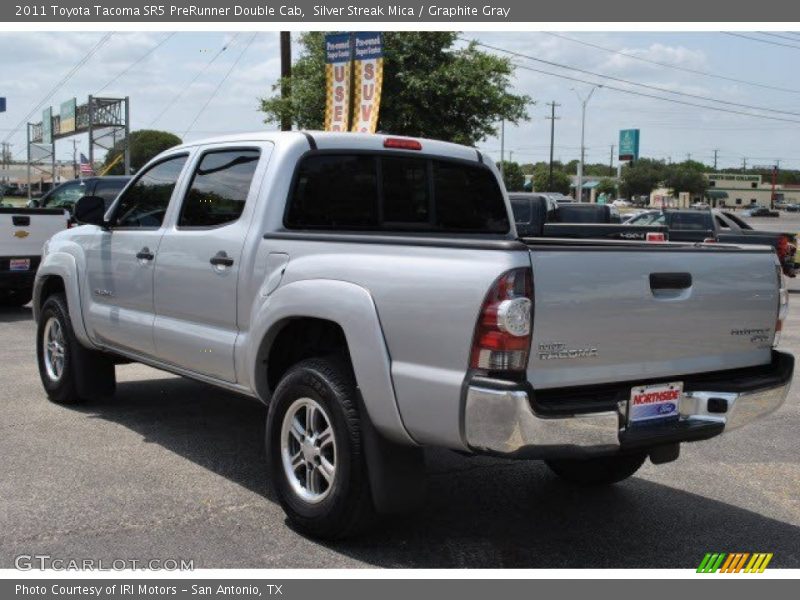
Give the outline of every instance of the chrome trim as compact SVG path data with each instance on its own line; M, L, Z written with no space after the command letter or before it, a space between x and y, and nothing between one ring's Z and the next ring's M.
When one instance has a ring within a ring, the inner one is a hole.
M464 428L467 445L476 452L546 458L602 454L611 453L620 449L620 433L625 430L627 402L619 402L617 410L560 417L548 417L537 415L532 408L526 391L519 389L504 389L500 384L496 389L482 385L467 386L464 420ZM724 432L738 428L776 410L783 404L791 385L792 373L790 369L787 377L779 383L766 388L745 392L692 391L683 393L680 406L681 420L724 425ZM709 412L708 405L711 398L723 399L728 404L726 413Z

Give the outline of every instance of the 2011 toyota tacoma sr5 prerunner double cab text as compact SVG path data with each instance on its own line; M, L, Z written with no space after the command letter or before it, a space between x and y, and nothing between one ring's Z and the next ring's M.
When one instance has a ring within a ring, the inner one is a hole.
M57 234L48 243L36 278L34 298L39 368L47 395L59 404L112 395L115 389L115 363L132 360L257 398L267 405L266 440L271 485L295 528L319 537L337 538L359 531L376 516L418 506L424 495L424 447L442 447L462 452L544 460L559 477L582 484L614 483L632 475L648 457L656 464L677 459L681 443L711 438L776 409L785 400L793 370L793 357L775 350L788 301L773 248L596 240L518 238L508 199L494 165L474 149L442 142L377 135L290 132L245 135L187 144L170 149L141 169L107 211L102 198L83 197L73 212L82 225Z

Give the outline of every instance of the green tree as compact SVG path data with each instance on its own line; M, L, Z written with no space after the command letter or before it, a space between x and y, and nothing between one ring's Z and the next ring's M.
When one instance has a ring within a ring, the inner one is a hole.
M608 196L612 196L616 194L617 184L613 179L609 178L603 178L597 183L596 190L598 194L605 194Z
M671 191L672 195L677 196L682 192L687 192L693 196L703 195L708 187L708 183L703 173L692 166L682 163L677 165L673 165L668 168L664 183Z
M505 161L501 163L499 161L496 168L501 169L501 164L503 174L504 182L506 189L511 192L518 191L523 191L525 182L525 175L520 165L515 162Z
M663 162L650 159L642 158L623 168L621 176L621 190L624 195L629 198L633 196L648 195L666 179L666 166Z
M528 96L511 94L509 90L514 67L509 59L479 51L474 43L457 50L453 48L458 34L454 32L384 32L384 72L378 130L404 135L435 138L470 145L496 134L501 120L514 124L527 119L526 106L532 102ZM324 33L310 32L301 35L302 54L293 66L289 86L292 94L287 100L280 97L281 80L273 85L271 97L261 99L261 109L266 115L265 122L276 122L287 114L296 126L303 129L322 129L325 105Z
M140 130L129 133L130 150L130 164L133 172L137 171L155 156L172 147L182 143L179 137L169 132L156 130ZM105 158L104 165L108 166L120 156L124 150L124 139L114 145ZM124 163L120 160L106 173L110 175L124 175Z
M553 174L553 186L549 185L549 167L545 166L541 166L536 168L533 178L533 187L536 191L559 192L566 195L570 192L571 180L570 176L563 171L554 169Z

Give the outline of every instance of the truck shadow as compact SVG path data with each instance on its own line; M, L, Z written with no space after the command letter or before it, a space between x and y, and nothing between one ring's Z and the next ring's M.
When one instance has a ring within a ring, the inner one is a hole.
M32 310L30 306L20 307L6 307L0 306L0 323L9 323L33 320Z
M638 478L609 488L591 489L568 486L551 475L543 463L466 457L447 451L429 451L426 455L429 474L429 494L425 507L412 515L384 520L371 532L353 540L325 544L330 550L377 567L435 568L695 568L707 551L774 552L773 567L800 568L800 528L729 504ZM154 443L275 502L268 488L263 441L266 410L259 402L181 378L169 378L150 381L122 382L114 399L75 410L122 425L143 436L145 442ZM264 538L265 553L273 542Z

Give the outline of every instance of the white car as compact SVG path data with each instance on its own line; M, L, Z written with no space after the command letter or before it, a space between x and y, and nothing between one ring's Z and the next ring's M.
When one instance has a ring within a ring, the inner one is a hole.
M631 203L624 199L615 199L611 204L611 205L616 207L619 208L623 208L630 207Z

